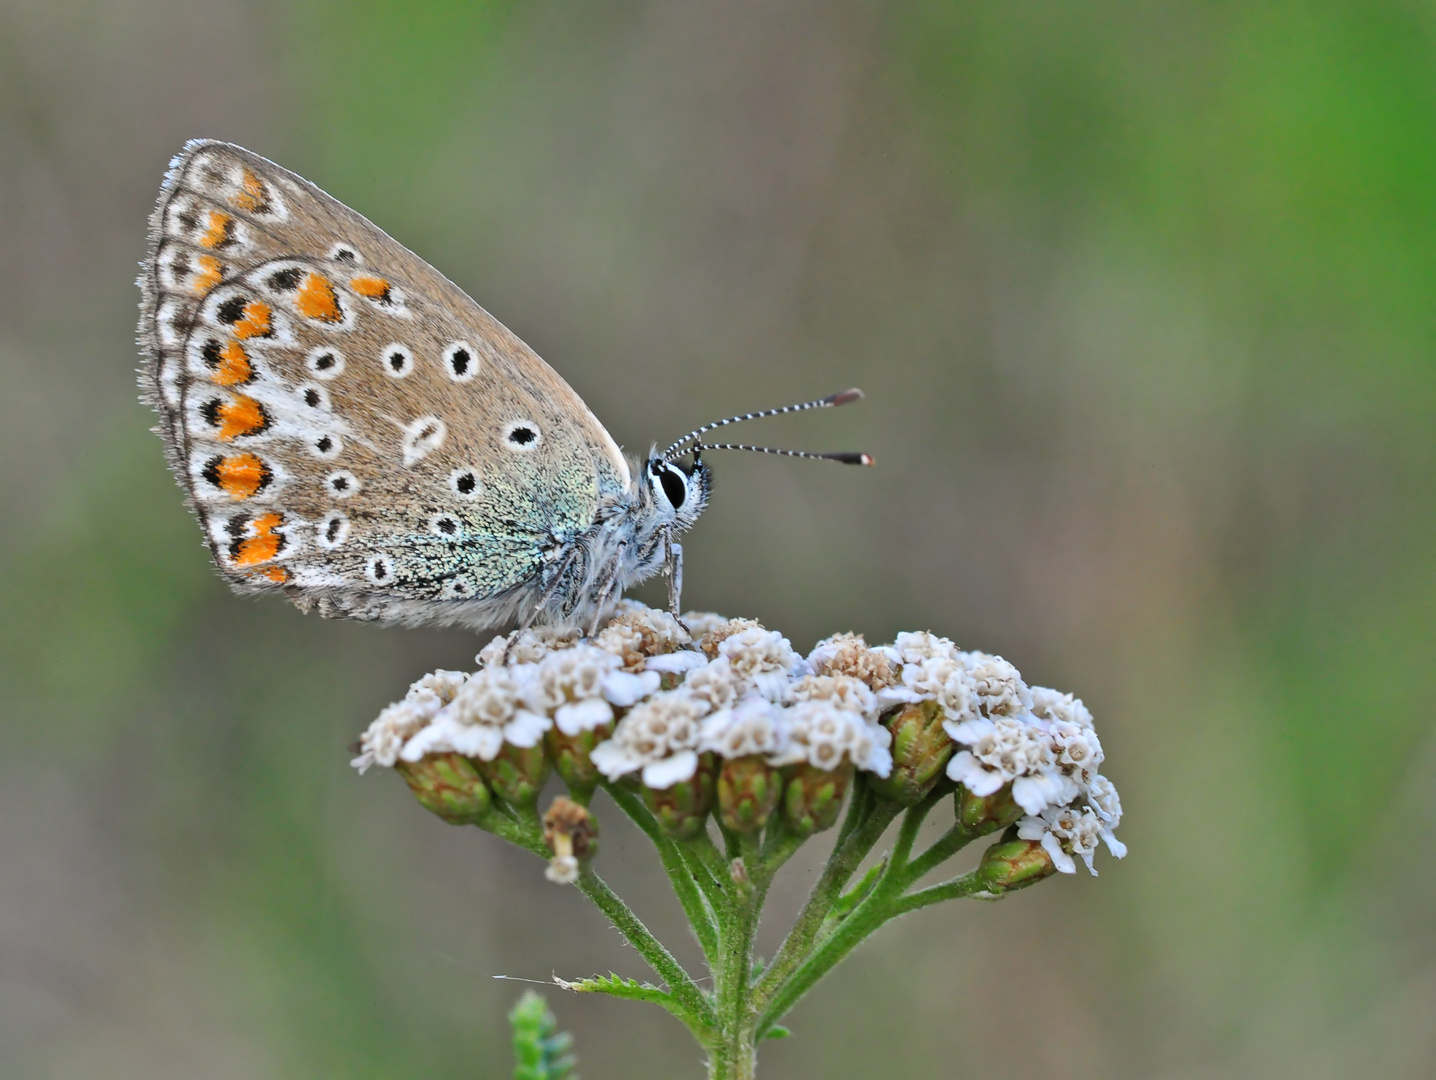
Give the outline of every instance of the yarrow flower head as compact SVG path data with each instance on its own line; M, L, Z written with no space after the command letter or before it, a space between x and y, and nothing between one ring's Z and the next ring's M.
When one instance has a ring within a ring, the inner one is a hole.
M803 658L785 637L753 620L690 612L681 623L667 613L624 600L590 640L573 630L534 628L495 638L480 652L476 674L440 670L415 681L403 700L387 707L362 735L355 768L410 766L451 755L469 760L502 800L532 800L554 766L581 804L600 781L637 785L664 829L690 836L713 806L728 828L751 834L781 805L785 826L802 835L830 826L853 773L866 773L876 797L915 806L945 777L959 790L960 819L991 828L1019 819L1065 853L1066 862L1051 855L1060 870L1077 857L1089 862L1095 835L1117 854L1121 803L1115 788L1099 771L1105 757L1088 708L1071 694L1027 685L1015 667L1001 656L960 649L952 640L930 632L901 633L891 645L870 646L859 634L833 634ZM443 776L458 776L459 765L450 763Z

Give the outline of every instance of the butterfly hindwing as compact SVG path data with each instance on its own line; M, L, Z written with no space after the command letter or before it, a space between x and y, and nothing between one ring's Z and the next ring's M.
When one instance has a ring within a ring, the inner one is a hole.
M285 588L303 606L315 600L342 613L447 622L446 604L498 598L535 579L546 553L592 525L601 504L629 487L628 468L611 438L568 385L526 346L443 276L359 215L298 177L236 146L193 142L173 164L152 223L150 256L142 276L141 339L149 358L141 379L159 412L169 458L196 508L220 569L237 589Z

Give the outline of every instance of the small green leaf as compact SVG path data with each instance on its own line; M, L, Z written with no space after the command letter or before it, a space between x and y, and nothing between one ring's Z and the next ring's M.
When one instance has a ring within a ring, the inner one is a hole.
M763 1040L788 1038L792 1034L789 1028L779 1024L775 1024L763 1035Z

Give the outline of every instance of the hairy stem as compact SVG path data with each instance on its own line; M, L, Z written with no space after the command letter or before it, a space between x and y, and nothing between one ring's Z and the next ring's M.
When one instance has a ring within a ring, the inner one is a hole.
M590 867L584 866L577 886L612 922L666 984L674 998L688 1010L710 1026L714 1020L712 1004L668 950L652 934L628 907Z
M713 963L719 947L716 914L708 899L700 890L693 870L684 859L676 843L661 833L656 820L639 798L619 786L606 784L605 789L613 800L649 838L657 850L669 880L709 964Z
M761 1009L778 986L802 963L823 925L824 920L859 864L881 836L901 808L891 803L883 802L874 806L861 823L850 830L843 842L833 849L823 873L769 967L758 981L753 995Z

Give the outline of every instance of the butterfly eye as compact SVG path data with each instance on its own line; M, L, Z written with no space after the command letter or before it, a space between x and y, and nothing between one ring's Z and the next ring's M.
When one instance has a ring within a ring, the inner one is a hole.
M346 470L341 470L330 474L325 481L325 486L334 498L342 499L359 492L362 486L354 474Z
M345 362L343 355L337 350L327 346L317 348L311 351L306 358L306 368L316 377L323 380L332 380L344 372Z
M414 365L412 353L405 345L394 343L385 348L382 353L382 363L386 374L396 379L405 378L413 369Z
M530 452L536 449L542 440L542 436L537 426L532 421L526 420L512 422L505 430L504 437L504 444L511 450L519 452Z
M482 495L483 488L476 471L471 468L460 468L451 473L449 480L450 487L459 497L470 500L477 499Z
M454 382L466 382L472 380L477 373L478 367L478 360L471 346L465 341L451 343L444 351L444 364L448 375Z
M657 474L665 496L675 510L681 508L686 499L687 491L687 483L680 470L672 467L667 467Z

